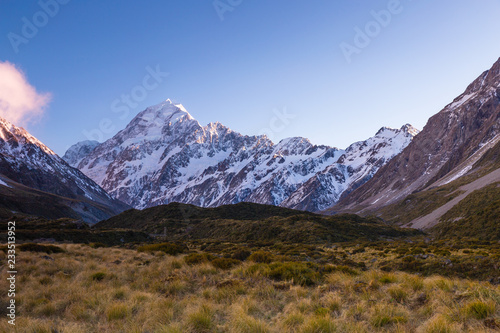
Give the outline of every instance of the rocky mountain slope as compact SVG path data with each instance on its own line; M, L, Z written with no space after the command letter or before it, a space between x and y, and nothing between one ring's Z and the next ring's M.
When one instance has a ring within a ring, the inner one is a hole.
M439 222L446 212L474 191L496 182L500 181L500 174L494 151L498 150L500 139L500 58L490 70L484 72L458 97L437 114L431 117L421 133L396 157L379 170L373 178L361 187L344 196L329 212L348 211L368 214L375 212L387 219L421 228L431 227Z
M219 123L211 123L203 127L180 105L167 100L140 113L121 131L112 138L94 148L84 148L89 144L81 144L72 149L65 155L69 163L78 168L116 198L138 209L174 202L188 203L203 207L214 207L243 201L317 211L329 207L335 203L343 192L349 191L370 179L378 169L407 146L418 131L408 124L399 129L382 128L375 136L365 141L358 142L343 150L331 147L313 145L307 139L299 137L285 139L274 145L266 136L246 136L235 132Z
M0 117L0 192L2 196L0 203L0 207L8 210L30 214L41 212L41 216L80 218L88 222L96 222L125 210L128 206L114 199L109 195L98 185L77 169L70 166L46 146L22 128L17 127Z

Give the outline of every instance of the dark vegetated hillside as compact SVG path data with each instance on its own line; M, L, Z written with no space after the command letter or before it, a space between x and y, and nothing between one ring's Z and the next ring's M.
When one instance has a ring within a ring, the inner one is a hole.
M88 243L102 243L106 245L118 245L133 242L145 242L151 240L149 236L145 233L138 231L122 229L104 230L95 230L86 223L80 221L67 218L53 219L48 219L17 214L6 219L2 218L0 224L2 228L0 233L0 237L5 240L7 239L7 220L15 221L16 232L16 240L20 242L39 240L44 239L59 242Z
M156 224L158 220L163 219L182 221L189 221L187 220L200 221L206 219L223 219L246 220L252 220L265 219L271 217L284 217L293 216L299 214L314 216L315 214L275 206L250 203L244 202L232 205L225 205L214 208L204 208L188 204L183 204L174 202L167 205L161 205L141 210L134 209L128 210L107 220L99 222L99 227L123 227L135 229L141 229Z
M0 186L0 209L3 213L0 212L0 218L7 218L11 215L16 214L22 214L41 217L49 219L69 218L77 220L83 220L90 223L94 223L114 215L118 212L120 212L129 207L122 203L115 201L117 205L113 208L101 202L92 200L82 195L78 197L65 197L33 188L24 185L10 180L8 186Z
M400 237L417 235L421 232L410 229L403 229L387 225L377 218L345 214L346 215L327 216L272 206L249 203L242 203L214 208L201 208L189 205L173 203L168 205L154 207L140 211L136 210L130 210L97 224L95 228L124 228L133 229L155 234L164 234L168 240L187 240L202 239L235 242L262 241L277 241L297 243L316 243L348 241L358 239L377 239L381 237Z
M79 215L68 205L69 199L52 194L21 186L16 188L0 186L0 208L4 212L0 215L7 218L13 215L12 211L19 212L30 215L36 215L55 219L64 217L68 217L78 219ZM75 204L78 202L74 199Z
M500 183L495 183L478 190L474 191L445 214L441 219L442 222L430 230L433 233L440 238L472 238L488 240L500 240Z

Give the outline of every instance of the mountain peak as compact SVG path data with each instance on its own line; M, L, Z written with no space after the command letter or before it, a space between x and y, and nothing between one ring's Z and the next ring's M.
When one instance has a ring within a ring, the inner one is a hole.
M32 144L38 147L44 151L48 155L54 156L57 154L33 136L22 127L18 127L11 123L7 120L1 117L0 118L0 139L6 142L6 143L14 141L18 144L13 144L11 148L17 147L24 144Z
M159 118L174 120L184 116L191 120L195 120L187 111L182 104L174 104L169 98L161 103L148 107L143 111L138 114L142 119L151 120ZM175 114L174 118L170 117Z
M463 99L464 96L471 96L477 93L486 88L494 87L492 88L498 88L500 84L500 57L492 66L490 69L485 71L468 86L463 94L457 97L454 102L460 99Z
M419 130L410 124L406 123L408 124L403 125L400 129L400 130L413 136L415 136L421 131Z
M405 124L399 129L388 127L385 126L379 129L375 135L376 136L382 136L386 134L385 132L389 132L391 136L398 133L403 132L403 133L411 135L412 137L418 134L420 131L414 127L410 124Z
M190 126L194 124L197 127L201 127L198 123L187 111L181 104L175 104L170 100L168 99L160 103L149 107L137 114L137 115L127 126L125 130L120 133L125 139L134 137L138 138L143 137L162 137L164 134L167 128L172 128L189 130Z

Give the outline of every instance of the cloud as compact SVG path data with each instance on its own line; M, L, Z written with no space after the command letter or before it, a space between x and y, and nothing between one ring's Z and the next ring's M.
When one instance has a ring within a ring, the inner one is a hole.
M0 116L17 125L23 126L40 118L51 99L50 93L40 93L28 82L24 73L13 64L7 61L3 62L0 61Z

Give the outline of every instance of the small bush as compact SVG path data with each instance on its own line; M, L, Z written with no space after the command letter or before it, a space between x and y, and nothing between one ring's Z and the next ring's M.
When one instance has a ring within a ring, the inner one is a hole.
M395 286L388 288L388 290L387 290L392 298L396 301L400 303L405 301L407 298L408 297L408 293L402 288L398 286Z
M235 259L227 258L218 258L213 260L212 259L211 263L214 267L222 269L229 269L237 265L241 264L241 261Z
M394 275L390 274L385 274L379 278L379 282L384 283L382 284L387 284L394 283L396 281L396 277Z
M213 327L215 326L213 322L212 315L213 317L212 310L207 306L202 306L198 311L193 313L189 315L188 320L188 324L191 328L193 332L208 332L212 331Z
M102 272L96 272L91 275L91 279L94 281L101 281L106 277L106 273Z
M207 255L203 253L191 253L184 257L184 261L189 265L193 265L200 264L200 263L208 261Z
M430 319L424 324L426 333L450 333L454 332L450 324L447 323L446 318L442 315L436 315Z
M407 314L397 308L390 306L380 306L375 309L375 312L371 318L371 324L375 327L379 328L387 325L399 323L405 323L408 321Z
M257 251L253 253L248 257L248 260L258 263L271 263L273 259L273 255L269 252L263 251Z
M113 294L113 298L117 300L121 300L125 299L126 295L126 294L125 290L121 289L116 290Z
M314 285L317 281L320 275L315 271L307 266L306 264L297 262L286 262L284 263L274 263L270 265L269 264L270 270L268 274L269 277L275 280L281 281L285 280L286 281L292 280L294 284L297 284L303 286L307 286Z
M128 316L129 312L129 310L127 306L123 304L119 303L113 303L115 304L111 304L109 308L107 309L106 314L109 321L116 320L124 319Z
M182 268L182 262L178 260L172 260L171 264L170 265L171 268L174 269L178 269Z
M325 317L318 317L316 318L310 319L305 325L305 326L302 331L302 332L307 333L333 333L338 331L338 330L335 324L332 320Z
M231 258L236 259L241 261L245 261L251 254L251 252L246 250L239 250L232 254Z
M267 333L271 332L271 331L265 322L248 315L242 313L242 315L235 317L231 322L232 329L231 332L252 333Z
M290 314L283 320L282 324L283 328L287 331L292 331L293 329L298 327L304 323L305 319L304 315L298 312L295 312Z
M495 307L494 303L486 303L480 300L476 300L469 303L465 306L465 313L470 317L472 317L478 319L484 319L486 318L495 312Z
M99 242L93 242L95 243L90 243L89 245L90 247L95 249L99 248L108 247L106 244Z
M55 253L61 253L66 252L61 248L60 247L53 245L44 245L32 243L26 243L18 246L17 247L18 249L22 251L37 252L44 252L48 254Z
M53 282L52 278L48 276L45 276L40 279L39 278L39 283L43 285L48 285L53 283Z
M340 265L339 265L334 268L335 271L340 272L347 273L345 274L356 276L354 275L359 275L359 272L354 269L349 267L350 266Z
M314 310L314 314L318 316L324 316L328 314L330 312L329 309L323 307L319 307Z
M158 244L152 244L141 246L137 248L137 251L142 252L151 252L160 251L170 255L175 255L183 253L186 249L186 247L187 246L174 243L162 243Z

